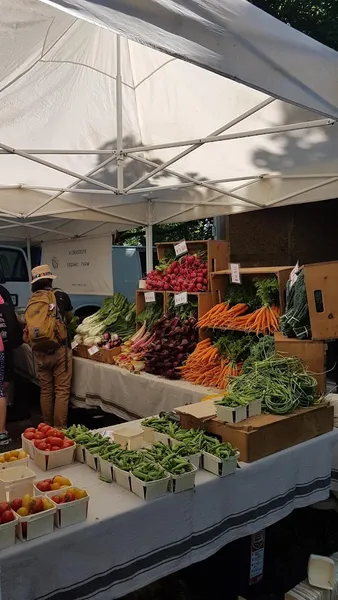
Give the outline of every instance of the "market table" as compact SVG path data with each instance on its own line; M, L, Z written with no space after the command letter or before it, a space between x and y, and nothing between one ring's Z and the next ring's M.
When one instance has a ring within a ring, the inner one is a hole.
M213 391L202 386L198 386L182 381L172 381L145 373L137 375L119 367L108 365L87 359L73 358L73 373L71 403L80 408L99 406L106 412L112 413L121 418L129 420L153 415L163 411L172 411L175 407L200 401L205 396Z
M84 523L56 531L52 534L26 543L17 542L14 547L0 552L1 600L82 600L95 596L95 600L113 600L142 587L160 578L208 557L233 540L252 534L280 520L297 508L304 507L327 498L330 490L332 453L338 438L337 430L251 464L242 464L235 474L221 479L202 471L197 474L196 488L177 495L170 494L151 502L142 501L138 497L114 484L108 484L99 480L97 473L79 462L56 470L70 478L75 485L86 488L90 496L88 520ZM39 480L47 477L32 464Z

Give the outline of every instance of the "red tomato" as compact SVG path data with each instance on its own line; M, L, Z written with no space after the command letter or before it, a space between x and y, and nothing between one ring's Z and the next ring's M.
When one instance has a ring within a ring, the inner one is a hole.
M35 438L35 433L31 431L27 432L26 431L23 435L25 439L30 440L36 439Z
M55 436L57 430L55 428L51 427L48 432L48 437L52 437Z
M46 451L50 451L51 449L51 444L47 443L46 444Z
M42 423L39 424L37 429L39 430L37 431L42 431L43 428L47 426L46 424L42 422Z
M47 445L45 441L43 440L36 440L34 444L35 444L35 447L42 451L46 451L47 449Z
M48 436L47 441L47 443L50 443L52 447L53 446L57 446L60 448L62 447L62 443L63 443L61 439L57 437L53 436Z
M60 446L52 445L51 447L51 451L56 451L61 449Z
M11 503L11 507L15 512L19 511L17 510L22 507L22 499L20 498L15 498L17 499L13 499Z
M76 500L74 499L76 499L74 494L69 492L68 491L65 495L65 503L71 502Z
M11 509L10 505L6 502L1 502L0 505L0 515L7 511L10 511Z
M7 523L13 521L15 518L13 512L10 510L6 510L8 511L4 511L1 516L1 524Z
M62 449L68 448L74 445L74 442L71 440L65 439L63 440Z
M51 497L51 500L57 504L60 504L61 502L61 497L57 495L55 495Z
M50 431L52 431L53 428L49 427L51 426L45 425L40 431L46 436L48 436Z
M36 431L36 434L35 432L34 436L36 440L41 440L45 438L44 434L40 431Z
M24 432L25 433L31 432L35 433L36 429L33 427L28 427L30 428L26 428Z
M63 440L64 438L65 437L63 432L59 430L56 430L52 433L54 434L50 434Z

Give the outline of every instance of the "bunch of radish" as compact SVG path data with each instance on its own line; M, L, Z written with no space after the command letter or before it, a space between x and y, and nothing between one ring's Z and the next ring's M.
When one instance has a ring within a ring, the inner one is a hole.
M176 369L181 366L189 354L193 352L196 346L198 335L196 327L197 320L192 317L182 322L178 317L172 317L166 313L154 325L151 331L152 335L152 340L147 349L144 359L146 372L164 377L170 379L180 379L180 372Z
M188 254L179 259L174 261L164 270L155 269L148 274L146 282L146 286L148 290L159 290L181 292L181 291L194 292L200 292L207 291L208 287L208 272L206 262L199 256L195 254Z

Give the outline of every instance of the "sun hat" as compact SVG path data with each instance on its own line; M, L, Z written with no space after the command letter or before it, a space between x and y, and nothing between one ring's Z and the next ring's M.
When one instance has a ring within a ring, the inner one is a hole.
M46 265L41 265L33 268L32 271L32 279L31 284L33 284L37 281L41 279L49 279L53 280L57 278L57 276L52 273L48 264L44 264Z

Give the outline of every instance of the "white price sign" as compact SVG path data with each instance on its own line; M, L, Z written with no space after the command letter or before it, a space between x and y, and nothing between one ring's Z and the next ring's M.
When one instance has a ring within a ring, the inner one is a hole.
M97 345L95 345L91 347L88 350L88 354L91 356L97 353L98 351L99 353L99 349Z
M231 279L231 281L232 283L241 284L240 265L239 263L230 263Z
M182 292L180 293L176 293L174 296L175 306L178 306L183 305L188 303L188 301L187 292Z
M182 241L175 245L174 244L174 248L176 256L179 256L184 254L188 252L187 245L185 240L182 240Z
M149 292L145 292L144 296L145 298L145 302L147 303L151 303L155 302L155 293L151 291L147 291Z
M73 350L78 347L78 343L77 342L73 340L71 343L71 349Z

